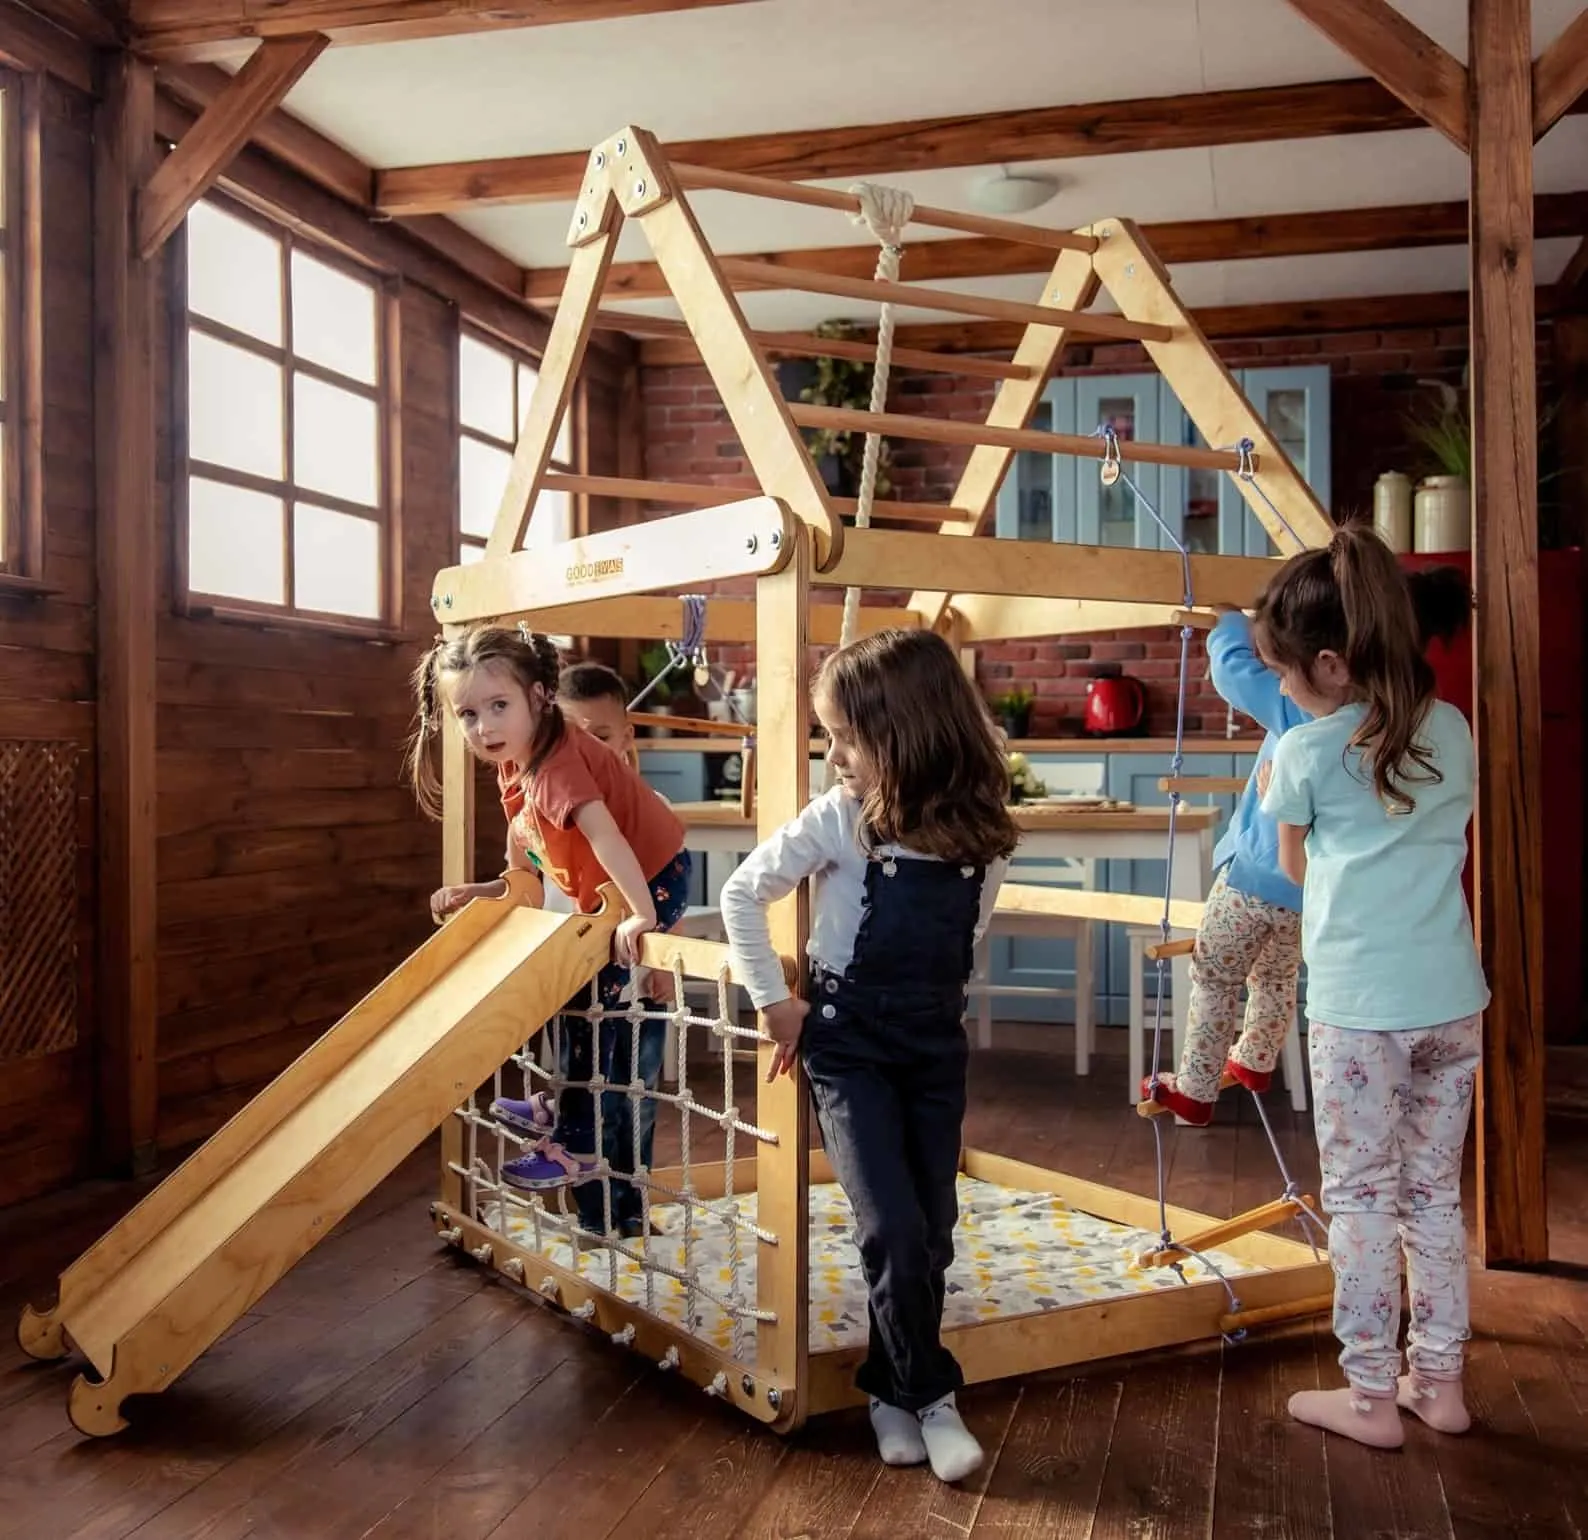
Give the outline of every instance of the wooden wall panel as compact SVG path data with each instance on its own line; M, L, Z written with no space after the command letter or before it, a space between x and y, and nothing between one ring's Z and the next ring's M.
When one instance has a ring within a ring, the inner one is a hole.
M41 87L44 201L43 212L44 395L43 432L44 578L56 591L44 597L0 597L0 738L71 740L78 748L76 843L78 891L77 1043L68 1050L0 1066L0 1205L48 1190L88 1173L93 1149L95 1034L93 961L95 941L94 527L92 263L92 114L86 100L51 78Z

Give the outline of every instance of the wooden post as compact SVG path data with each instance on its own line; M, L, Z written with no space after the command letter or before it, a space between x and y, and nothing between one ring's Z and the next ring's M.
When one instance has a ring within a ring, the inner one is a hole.
M757 1144L758 1220L778 1237L776 1246L760 1245L757 1267L757 1304L776 1313L776 1321L758 1326L756 1358L761 1376L784 1386L798 1386L794 1405L781 1407L779 1426L797 1427L805 1417L809 1375L808 1295L809 1291L809 1099L801 1068L766 1085L772 1050L764 1045L757 1056L758 1123L778 1135L777 1145ZM795 521L791 527L792 556L780 572L758 579L756 596L758 699L756 774L757 834L763 840L799 813L808 799L810 738L808 612L815 531ZM772 907L769 916L773 946L803 971L809 930L808 895L803 885L796 894ZM805 994L803 978L794 991Z
M105 63L103 95L96 109L94 213L98 740L100 1104L101 1155L112 1168L140 1173L154 1164L157 1129L156 1033L155 664L157 581L155 514L152 274L135 249L136 194L154 157L154 91L152 67L123 53Z
M1478 1115L1479 1237L1486 1264L1522 1264L1546 1261L1544 1044L1542 982L1541 734L1538 607L1535 311L1532 215L1532 104L1529 0L1469 0L1471 348L1471 422L1473 470L1474 724L1478 758L1476 825L1476 923L1491 989Z

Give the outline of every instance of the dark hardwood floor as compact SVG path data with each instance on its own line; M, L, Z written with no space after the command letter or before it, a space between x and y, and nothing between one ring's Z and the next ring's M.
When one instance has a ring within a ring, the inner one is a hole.
M1164 1540L1180 1537L1580 1537L1588 1533L1588 1120L1562 1119L1551 1130L1553 1268L1547 1274L1475 1273L1468 1394L1478 1425L1466 1439L1443 1439L1414 1423L1400 1454L1376 1454L1290 1423L1283 1408L1294 1388L1335 1382L1334 1345L1323 1322L1255 1336L1244 1344L1135 1357L969 1389L961 1402L990 1459L964 1488L946 1489L923 1470L887 1470L877 1461L863 1412L819 1419L797 1437L781 1441L591 1332L458 1261L435 1242L424 1211L434 1189L435 1145L422 1148L165 1395L130 1404L131 1429L111 1441L83 1440L66 1422L66 1391L76 1366L30 1364L13 1345L11 1324L24 1299L48 1297L55 1275L138 1195L132 1187L94 1186L0 1215L0 1536L31 1540L239 1540L243 1536L288 1540L597 1540L610 1536L824 1540L959 1535ZM1153 1192L1152 1135L1125 1103L1123 1058L1101 1054L1088 1081L1074 1080L1067 1045L1011 1028L973 1062L972 1144L1143 1192ZM1231 1103L1211 1130L1169 1130L1166 1145L1172 1201L1222 1215L1275 1194L1274 1162L1250 1107ZM1309 1123L1272 1094L1282 1147L1299 1180L1316 1180Z

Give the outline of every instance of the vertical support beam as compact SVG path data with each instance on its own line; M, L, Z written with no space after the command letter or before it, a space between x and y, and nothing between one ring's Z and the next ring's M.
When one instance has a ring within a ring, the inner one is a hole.
M1479 1237L1486 1264L1522 1264L1546 1261L1544 1041L1542 983L1541 714L1538 608L1536 391L1530 30L1530 0L1469 0L1471 356L1475 616L1474 723L1478 758L1476 901L1480 945L1491 988L1478 1116Z
M771 1061L771 1047L763 1045L758 1055L758 1124L777 1133L777 1145L757 1144L758 1218L778 1239L776 1246L760 1245L757 1264L757 1304L777 1317L757 1329L757 1365L762 1376L799 1389L794 1405L781 1408L780 1426L798 1426L805 1417L808 1380L809 1160L809 1098L801 1068L769 1085L764 1080ZM808 609L814 532L795 522L791 557L780 572L758 579L756 600L758 697L756 772L757 834L763 841L800 812L807 800L809 773L809 688ZM809 930L808 894L805 886L771 908L769 917L773 946L803 973ZM806 993L802 975L793 986L798 995Z
M157 594L153 348L153 277L136 249L136 194L154 157L154 88L152 67L124 53L107 60L95 127L94 251L98 708L99 979L100 1031L99 1120L103 1158L112 1169L142 1172L154 1164L157 1132L155 777L155 647Z
M475 768L463 736L450 712L443 713L442 740L443 840L441 885L448 886L467 883L474 879L475 819ZM441 1127L440 1199L457 1210L463 1205L463 1182L451 1166L463 1164L463 1125L450 1116Z
M990 427L1027 428L1065 343L1067 328L1027 326L1012 360L1030 371L1026 379L1001 382L986 421ZM982 533L1005 475L1014 459L1015 451L990 445L977 445L971 452L949 505L969 511L972 518L943 524L940 533L973 537ZM1077 311L1088 308L1096 296L1098 284L1090 254L1073 250L1061 252L1044 286L1041 304ZM950 597L947 592L920 591L913 593L907 605L921 616L922 627L942 629Z

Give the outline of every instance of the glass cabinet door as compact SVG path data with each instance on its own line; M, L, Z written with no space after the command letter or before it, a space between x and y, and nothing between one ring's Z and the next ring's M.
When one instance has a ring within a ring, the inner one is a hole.
M1331 507L1330 447L1330 371L1326 365L1297 368L1252 369L1244 371L1240 382L1254 408L1327 512ZM1258 556L1274 556L1279 549L1231 482L1229 489L1242 504L1243 545L1237 553Z
M1100 477L1101 441L1097 460L1078 456L1072 462L1076 479L1077 539L1083 544L1130 547L1159 548L1163 532L1122 478L1105 487ZM1135 440L1156 442L1159 438L1159 383L1157 375L1085 377L1076 380L1076 433L1089 436L1106 423L1122 444ZM1126 459L1126 471L1144 497L1156 507L1160 499L1160 467Z
M1031 451L1018 451L1000 488L996 508L996 531L999 537L1043 541L1075 541L1076 533L1074 467L1070 457ZM1075 381L1063 379L1051 382L1033 414L1030 426L1035 430L1074 433Z

